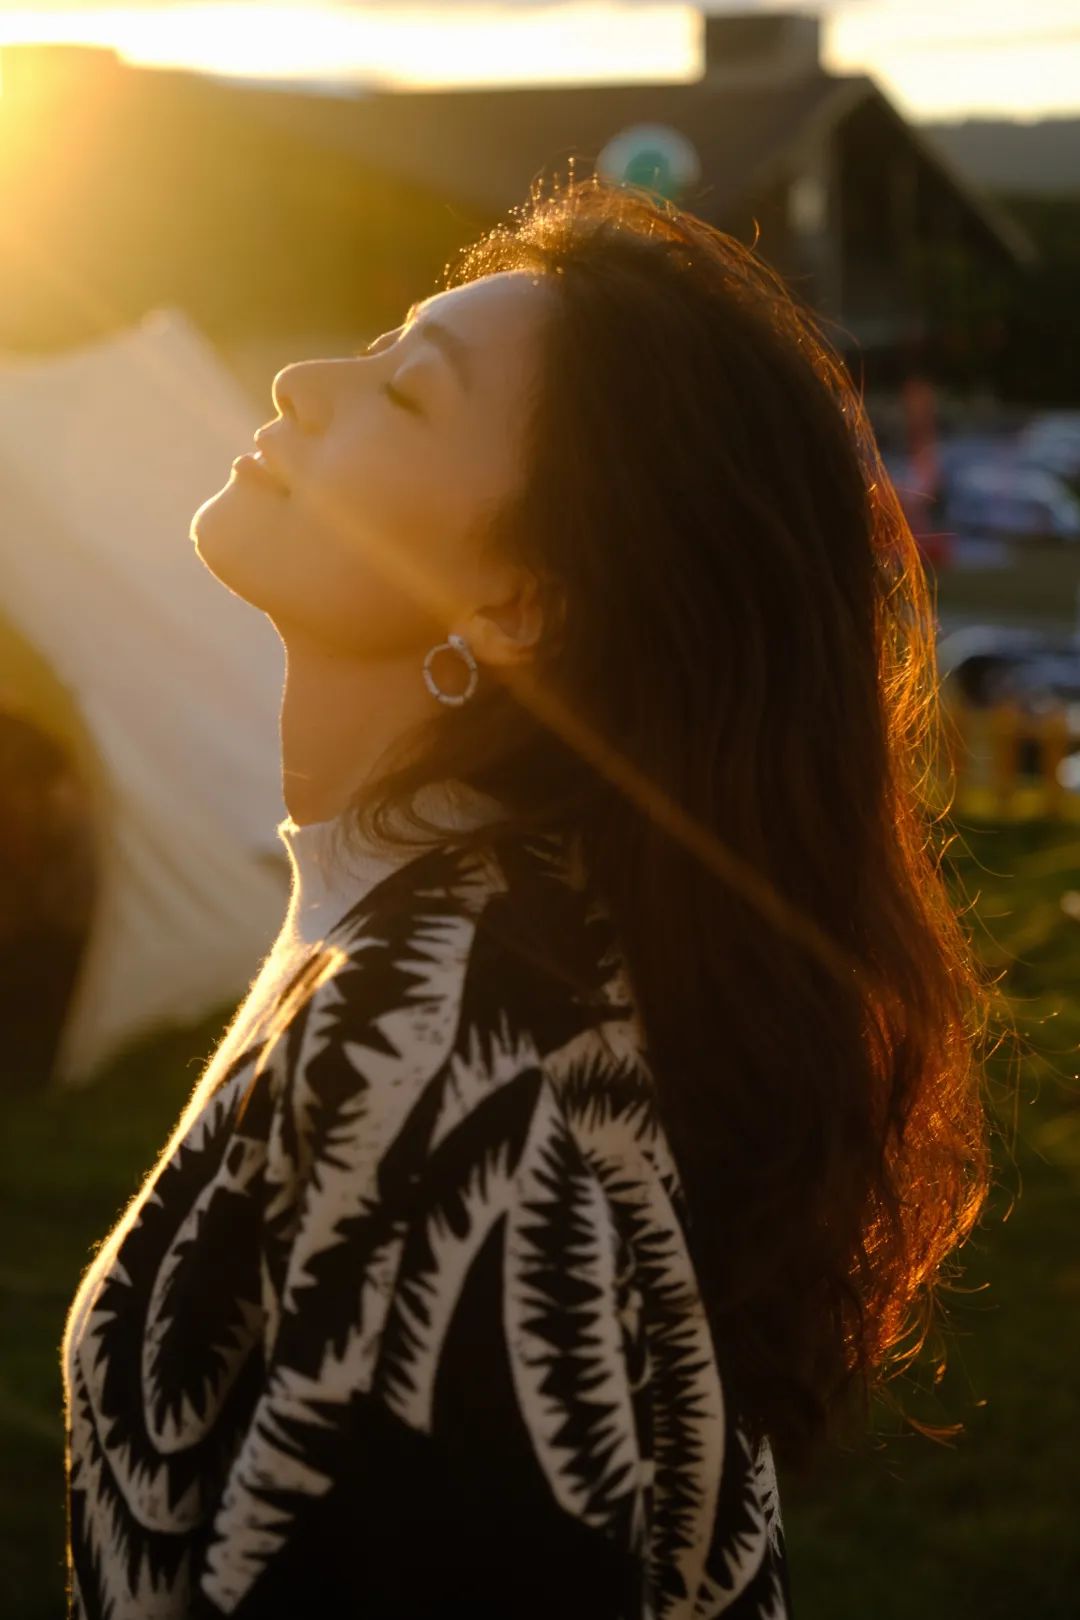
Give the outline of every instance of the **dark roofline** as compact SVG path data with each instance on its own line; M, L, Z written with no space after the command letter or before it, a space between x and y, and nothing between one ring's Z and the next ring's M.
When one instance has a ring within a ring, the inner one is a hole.
M947 185L957 193L990 235L1010 258L1022 266L1032 266L1040 260L1040 253L1029 233L970 181L942 148L914 124L905 119L889 98L869 75L863 75L865 82L871 86L879 102L893 121L901 125L925 162L936 171Z
M828 132L845 116L864 101L871 99L875 88L869 80L857 75L843 78L822 74L821 79L829 84L830 91L806 118L793 128L787 141L778 147L756 168L748 179L745 188L766 183L774 172L783 170L809 132L815 135Z
M764 92L757 88L716 88L701 79L504 86L460 86L415 90L386 90L310 98L301 90L259 95L265 114L277 124L289 122L297 109L310 115L306 126L297 125L316 143L339 151L344 141L362 161L376 161L376 134L379 165L407 182L432 188L437 193L497 217L522 199L539 172L563 167L570 152L590 167L606 139L625 123L661 121L681 124L681 109L694 111L683 130L700 150L704 168L701 196L693 195L686 205L706 217L734 205L761 166L760 154L751 148L744 155L752 165L741 171L720 169L710 160L710 108L721 105L729 115L744 106L755 139L763 135L761 109L773 109L784 150L790 150L807 124L807 115L834 92L826 76L814 73ZM563 129L554 128L535 150L523 152L523 163L532 166L511 193L488 177L475 186L468 159L496 139L503 108L530 120L534 112L541 128L560 101L568 105ZM451 140L468 130L462 171L454 177L452 193L437 164L428 172L422 151L404 156L394 148L394 122L411 102L424 112L421 146L431 139L431 123L443 110L454 119ZM575 106L588 115L572 139L562 139L566 125L573 127ZM349 138L347 110L351 105L358 113L354 144ZM389 110L388 129L376 129L381 110ZM607 127L601 136L596 113ZM475 126L468 115L476 110Z
M754 183L759 183L788 161L798 138L805 136L808 126L826 131L860 105L871 101L881 106L891 120L903 130L923 160L959 197L1001 249L1019 264L1030 265L1039 261L1039 252L1027 231L975 187L939 147L903 116L873 77L866 74L826 75L835 88L835 94L825 100L799 129L791 143L775 151L753 176Z
M483 109L493 124L498 106L552 106L559 97L596 107L605 102L642 102L642 121L649 121L648 103L654 99L683 101L700 113L712 102L732 104L739 97L752 97L756 105L764 97L790 106L790 115L775 144L726 187L720 174L708 181L708 198L686 202L690 209L726 209L790 162L809 132L827 134L841 119L863 103L874 101L910 142L921 159L959 199L997 249L1021 267L1038 262L1038 250L1026 231L972 184L937 145L899 111L878 83L867 74L839 75L818 72L779 85L773 92L712 85L707 79L494 86L456 86L434 89L371 89L311 97L300 87L286 91L255 92L271 116L286 118L298 102L338 103L368 110L392 104L398 109L412 100L429 109L443 107L458 114L471 104ZM396 162L392 150L379 160L387 170L412 183L440 187L437 174L425 176L422 163ZM458 193L459 201L499 215L510 205L508 199L478 193L464 173ZM567 151L582 151L579 141L552 143L542 167L564 163ZM356 156L374 157L359 139ZM316 139L328 140L326 130L310 130ZM341 138L335 133L328 143L338 147ZM686 130L691 139L700 139L700 131ZM632 116L628 109L615 112L614 117ZM590 164L597 154L585 150L584 155Z

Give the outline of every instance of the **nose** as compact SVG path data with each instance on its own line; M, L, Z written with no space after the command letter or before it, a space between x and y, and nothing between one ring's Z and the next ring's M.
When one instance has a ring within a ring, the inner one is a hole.
M311 360L291 363L282 368L274 377L271 392L275 408L281 416L292 418L303 431L315 432L324 424L329 407L328 389L319 383L327 363Z

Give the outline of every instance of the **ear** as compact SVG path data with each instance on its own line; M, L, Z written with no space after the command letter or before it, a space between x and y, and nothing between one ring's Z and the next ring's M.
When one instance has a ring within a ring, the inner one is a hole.
M533 655L543 629L539 584L532 572L516 566L507 572L500 600L474 610L467 620L455 627L465 638L479 662L492 667L508 667L528 662Z

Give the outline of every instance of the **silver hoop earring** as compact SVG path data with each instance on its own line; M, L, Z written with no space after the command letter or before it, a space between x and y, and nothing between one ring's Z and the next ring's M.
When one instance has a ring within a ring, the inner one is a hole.
M465 639L457 633L450 633L447 640L432 647L427 653L423 667L423 677L429 691L441 702L453 705L461 705L472 695L478 682L478 664ZM430 668L434 655L443 650L456 651L465 661L469 670L469 682L464 692L459 694L445 692L436 684Z

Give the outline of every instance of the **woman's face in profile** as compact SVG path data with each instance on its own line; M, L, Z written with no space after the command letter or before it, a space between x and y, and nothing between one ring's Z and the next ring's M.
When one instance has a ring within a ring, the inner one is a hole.
M438 613L428 587L470 609L499 598L499 580L482 566L477 541L486 511L516 490L524 472L524 435L529 394L537 375L544 326L553 294L545 279L525 270L494 274L433 296L414 308L409 318L356 357L308 360L288 365L274 379L273 398L280 415L258 435L264 455L282 488L243 467L193 517L190 534L206 567L231 590L269 614L287 644L292 635L345 654L393 656L408 653L445 634L446 616Z

